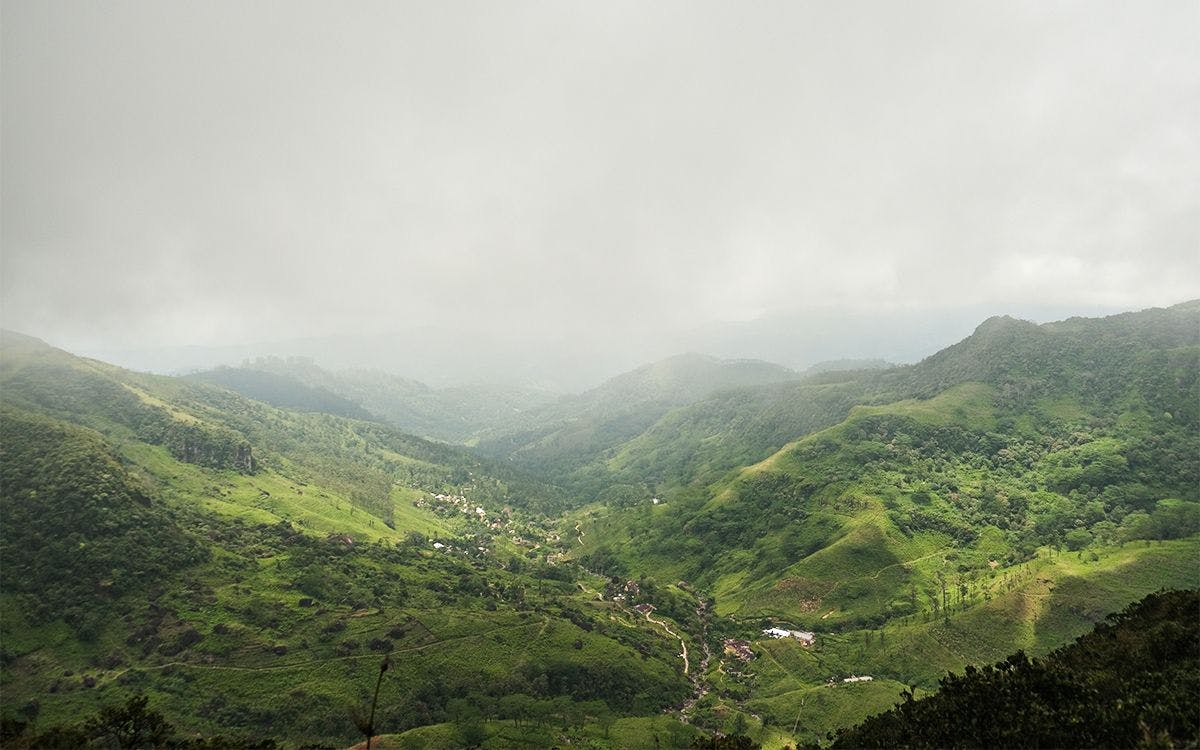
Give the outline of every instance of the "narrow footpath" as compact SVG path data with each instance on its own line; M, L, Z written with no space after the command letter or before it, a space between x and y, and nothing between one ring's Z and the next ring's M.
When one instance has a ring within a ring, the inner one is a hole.
M712 656L707 637L709 614L706 603L700 598L695 611L701 627L699 640L704 654L696 673L688 676L693 686L693 695L684 702L680 709L680 720L686 723L690 723L690 714L698 702L706 696L709 691L708 687L704 681Z
M690 667L688 651L686 643L682 637L671 629L665 621L655 619L648 610L645 614L645 618L650 622L659 626L667 633L679 641L681 648L681 656L684 662L683 673L685 676L689 676Z

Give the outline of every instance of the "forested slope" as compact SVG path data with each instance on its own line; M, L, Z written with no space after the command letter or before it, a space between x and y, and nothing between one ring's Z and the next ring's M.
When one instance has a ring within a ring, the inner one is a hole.
M558 400L559 395L538 388L486 383L435 388L420 382L384 371L360 369L333 371L322 368L310 359L298 357L266 357L252 360L239 367L226 367L196 374L190 377L217 383L250 397L278 406L308 411L321 411L359 418L370 418L385 422L405 432L451 443L466 443L481 433L506 427L526 413L548 406Z
M1200 304L1042 325L994 317L972 336L916 365L880 370L822 372L802 379L773 366L685 357L642 369L579 401L531 417L487 446L501 461L409 435L377 422L269 405L210 383L132 373L5 332L0 353L0 640L5 715L52 724L139 693L183 731L243 737L270 731L285 743L349 743L357 731L346 702L363 705L383 654L393 654L377 729L448 746L485 736L490 748L574 738L603 746L613 736L689 742L696 728L746 731L772 748L814 739L890 707L904 685L931 692L948 670L998 661L1018 648L1038 657L1085 632L1106 615L1161 587L1200 588ZM666 733L651 718L672 705L689 720L689 731ZM812 643L766 637L769 624L809 631Z
M753 360L724 360L697 354L685 354L650 364L616 377L593 389L577 396L564 398L552 405L515 416L504 428L485 432L478 441L477 449L482 454L506 459L542 476L552 476L577 492L600 491L602 484L580 482L575 474L580 468L609 455L621 445L645 431L672 409L695 402L719 391L790 381L798 377L793 371L770 363Z
M1196 424L1200 400L1196 380L1200 300L1174 306L1095 319L1077 319L1040 325L999 316L983 322L972 336L914 365L884 369L821 372L795 381L723 390L666 412L643 432L575 464L561 481L594 498L614 484L630 485L625 494L648 498L682 486L712 483L727 471L763 460L790 442L843 421L854 405L884 405L908 399L928 399L960 383L977 382L995 387L994 403L1004 412L994 431L1005 432L1019 425L1008 420L1041 418L1056 409L1061 421L1095 419L1112 421L1129 412L1148 413L1168 429L1152 450L1179 443Z

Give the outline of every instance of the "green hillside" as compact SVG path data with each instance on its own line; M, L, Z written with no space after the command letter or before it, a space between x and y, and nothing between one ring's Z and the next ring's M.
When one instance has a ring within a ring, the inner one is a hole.
M266 357L256 359L239 368L220 368L193 376L217 383L250 397L279 406L365 418L370 415L406 432L452 443L467 443L482 432L504 428L524 414L551 405L559 396L540 389L490 384L463 385L437 388L387 372L357 369L334 372L319 367L311 359L296 357Z
M1153 403L1178 421L1174 433L1195 424L1198 396L1195 391L1198 300L1170 307L1095 319L1080 319L1040 325L1008 318L993 318L981 324L975 334L915 365L886 369L834 370L810 374L797 380L711 393L704 398L666 410L646 430L569 465L572 486L590 499L607 499L603 493L618 485L624 487L615 495L644 501L688 484L705 486L732 469L761 461L791 441L842 422L853 405L884 405L907 399L927 399L966 381L985 383L997 387L996 402L1014 417L1055 411L1060 418L1092 416L1112 421L1129 410L1143 412ZM998 431L1008 431L1012 425L1002 421Z
M579 559L623 573L645 570L709 593L729 632L749 640L766 655L717 680L728 695L709 700L715 715L741 710L793 727L802 741L889 706L897 694L878 685L917 685L929 691L946 670L998 660L1018 647L1040 654L1084 632L1099 618L1163 586L1200 587L1200 306L1188 303L1169 310L1042 326L1001 319L988 320L971 338L913 367L830 378L824 385L847 381L863 402L821 430L819 421L795 420L800 438L715 482L668 483L657 506L630 491L628 501L594 509L584 517ZM720 407L705 403L674 413L630 445L630 463L664 466L658 457L680 452L660 426L687 424ZM817 633L817 647L760 639L755 628L773 623ZM804 381L788 389L806 395L782 404L811 406L817 384ZM827 680L854 674L875 678L822 693ZM655 453L650 437L664 436Z
M532 700L602 705L616 716L652 714L688 692L671 641L648 623L618 619L593 605L575 583L579 570L547 561L553 543L533 508L554 503L554 490L518 477L486 475L484 464L460 450L432 444L372 423L281 410L202 383L136 374L66 354L27 337L5 334L0 368L2 447L0 673L5 717L42 726L65 725L88 712L141 693L182 732L231 737L268 736L292 745L315 741L342 747L359 737L350 708L364 701L381 658L391 653L392 667L380 699L379 728L393 731L446 720L454 697L526 695Z
M391 654L375 727L392 747L687 746L700 731L747 735L771 750L816 741L894 706L903 690L932 694L948 672L997 662L1018 649L1040 657L1086 632L1108 615L1161 588L1200 588L1200 304L1042 325L993 317L965 340L912 367L827 371L800 377L772 365L685 356L639 369L581 396L519 413L472 451L332 412L367 403L320 381L328 374L249 376L266 402L201 379L153 377L74 356L6 331L0 349L0 678L5 722L32 743L47 726L83 731L80 717L140 694L182 734L346 746L363 737L357 725L385 655ZM811 642L764 633L771 626L811 634Z
M215 384L249 397L281 408L307 412L321 412L358 419L372 419L373 415L360 405L342 397L322 386L309 385L289 375L249 368L220 367L212 370L193 374L190 378Z
M644 432L621 445L612 457L587 467L578 473L596 485L639 485L638 501L672 486L712 482L729 470L758 461L798 435L814 432L842 421L852 407L871 398L867 385L849 378L842 382L792 382L720 392L696 403L670 411Z
M647 365L614 378L592 390L514 418L504 429L483 433L476 446L480 453L508 460L543 476L551 476L584 496L596 494L612 483L611 477L601 476L598 481L579 469L613 455L621 446L653 426L657 421L673 409L704 399L717 392L766 385L797 379L795 372L780 366L756 360L724 360L697 354L684 354Z

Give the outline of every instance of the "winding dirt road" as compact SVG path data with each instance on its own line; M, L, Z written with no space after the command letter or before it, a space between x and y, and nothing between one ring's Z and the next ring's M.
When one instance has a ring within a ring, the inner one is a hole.
M684 663L683 674L690 677L690 666L688 650L686 643L682 637L671 629L668 624L664 621L653 618L649 611L645 613L645 618L650 622L659 626L667 633L671 636L679 640L681 647L681 656Z

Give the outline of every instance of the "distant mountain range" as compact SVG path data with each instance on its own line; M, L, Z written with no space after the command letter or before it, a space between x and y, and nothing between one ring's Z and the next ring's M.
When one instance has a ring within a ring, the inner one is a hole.
M214 383L276 406L304 411L321 411L339 415L385 422L408 432L447 442L466 443L482 431L511 423L524 412L546 406L560 398L557 394L533 389L499 385L469 385L434 388L423 383L376 370L344 370L336 372L323 369L307 358L263 357L246 363L241 367L223 367L191 374L189 378Z
M786 368L760 361L718 359L696 353L672 357L628 372L574 397L512 386L480 385L437 388L379 371L361 370L328 371L307 358L262 357L239 367L221 367L188 375L190 379L207 381L279 407L382 421L409 432L448 442L478 444L482 453L506 457L504 446L516 439L546 440L551 433L572 434L571 441L590 441L588 451L602 450L616 440L634 436L671 408L694 402L721 389L795 380L800 375ZM524 438L510 437L518 431ZM503 442L492 446L493 438Z
M561 393L580 393L620 373L683 351L704 352L723 359L757 359L775 362L803 371L818 363L835 360L881 358L890 362L913 363L968 335L979 321L999 312L1037 321L1057 320L1074 315L1096 316L1120 311L1115 309L1028 305L1002 310L979 305L947 310L848 311L831 309L778 314L747 322L711 324L673 332L660 332L649 329L599 335L581 330L552 340L527 337L519 330L500 332L431 326L403 329L383 334L353 334L216 346L165 346L130 349L109 347L73 348L82 354L133 369L164 374L181 374L237 365L263 357L306 357L331 370L362 369L387 372L437 388L485 384Z

